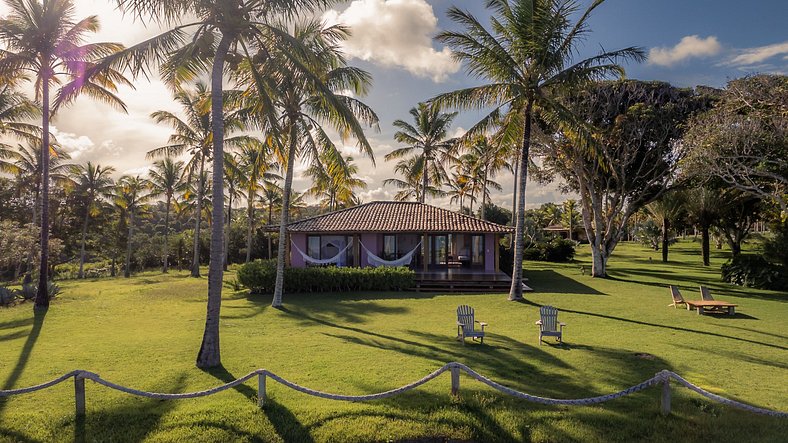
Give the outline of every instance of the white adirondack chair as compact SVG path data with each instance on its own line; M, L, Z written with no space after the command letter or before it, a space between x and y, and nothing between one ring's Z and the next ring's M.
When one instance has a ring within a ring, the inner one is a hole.
M485 334L484 328L488 323L476 321L474 314L474 309L466 305L462 305L457 307L457 340L461 340L464 346L465 342L465 338L469 337L475 340L478 338L482 344ZM476 322L480 325L481 329L476 331L475 327Z
M562 342L562 329L566 324L557 321L558 311L557 309L551 306L542 306L540 309L540 317L542 318L534 323L539 326L539 345L543 344L541 339L545 336L553 336L560 342Z

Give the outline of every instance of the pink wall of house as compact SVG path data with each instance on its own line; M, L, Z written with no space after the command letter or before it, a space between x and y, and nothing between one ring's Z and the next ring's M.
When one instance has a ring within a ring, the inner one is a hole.
M382 240L382 234L374 233L367 233L365 234L360 234L360 239L364 246L372 252L379 255L379 245ZM361 247L361 255L360 266L365 267L369 266L368 255Z
M291 266L293 267L302 268L306 266L305 262L302 255L290 244L290 252ZM290 236L293 243L304 252L307 253L307 238L306 234L300 233L295 233Z
M495 271L495 234L487 233L485 236L484 245L485 243L485 271Z

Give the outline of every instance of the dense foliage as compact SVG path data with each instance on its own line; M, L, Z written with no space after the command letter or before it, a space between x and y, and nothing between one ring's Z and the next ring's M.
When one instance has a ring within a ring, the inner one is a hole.
M399 291L415 287L415 272L405 267L352 268L348 267L331 267L285 268L285 284L289 291L293 293L370 291ZM241 284L255 293L273 293L276 277L276 260L257 260L239 267L238 278Z
M524 254L524 258L528 260L552 262L569 262L573 260L575 253L575 242L566 239L556 238L549 241L532 243L527 245Z
M788 277L783 267L769 262L762 255L757 255L742 254L736 256L730 261L722 265L721 272L723 281L733 284L761 289L783 290L788 289Z

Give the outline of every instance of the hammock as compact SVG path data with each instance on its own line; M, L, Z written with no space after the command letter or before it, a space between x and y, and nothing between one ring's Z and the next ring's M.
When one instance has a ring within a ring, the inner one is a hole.
M338 252L334 257L327 259L316 259L310 256L306 253L301 250L294 242L291 242L294 248L300 253L303 258L305 262L312 264L318 265L339 264L342 258L344 253L351 247L352 243L352 238L346 247Z
M406 266L410 264L415 253L420 247L422 242L419 242L414 249L406 254L402 257L396 260L385 260L372 253L364 244L360 242L361 246L368 255L367 260L370 265L374 267L383 266L395 267Z

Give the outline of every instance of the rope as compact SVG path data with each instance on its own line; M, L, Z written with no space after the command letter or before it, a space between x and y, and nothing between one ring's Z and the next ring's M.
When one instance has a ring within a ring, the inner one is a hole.
M271 378L283 385L300 392L325 399L356 402L377 400L398 395L429 382L448 370L458 369L463 371L476 380L508 395L528 401L548 405L591 405L613 400L638 392L660 383L669 382L671 378L675 380L681 385L705 397L717 402L755 413L784 418L788 417L788 413L757 407L726 398L707 391L691 383L674 372L663 370L651 378L628 388L614 393L592 397L576 399L560 399L541 397L521 392L500 384L476 372L464 364L453 362L447 364L418 380L402 387L378 393L358 396L328 393L304 387L264 369L258 369L238 379L210 389L188 393L173 394L149 392L126 387L103 379L97 374L88 371L76 370L50 381L30 387L10 390L0 390L0 397L25 394L45 389L58 384L72 377L88 379L106 387L137 396L158 399L181 399L202 397L218 393L243 383L256 376L262 375Z

